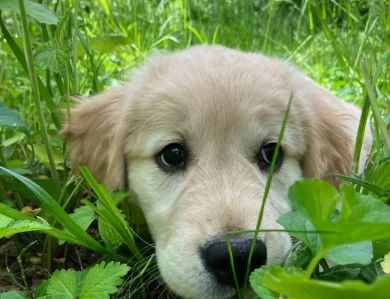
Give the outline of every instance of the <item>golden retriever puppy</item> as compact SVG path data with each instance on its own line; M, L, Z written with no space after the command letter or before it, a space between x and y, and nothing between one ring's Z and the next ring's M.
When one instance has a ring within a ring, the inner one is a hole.
M69 150L73 170L77 171L77 165L87 165L97 180L112 191L128 186L135 192L138 202L144 213L155 243L159 269L164 280L173 291L185 298L233 298L236 294L224 233L234 230L253 230L256 225L271 161L289 98L293 96L292 104L261 226L261 229L281 229L276 220L290 209L287 193L290 185L303 177L327 179L336 185L340 182L329 177L329 173L345 174L352 165L351 157L360 116L359 109L340 100L285 62L252 53L246 53L217 46L198 46L178 53L155 56L141 68L134 71L130 82L118 88L113 88L102 94L79 102L72 111L70 121L62 132L69 137ZM291 247L291 241L288 233L259 233L251 267L258 268L265 264L280 264ZM242 282L253 234L235 236L231 239L237 275ZM371 141L370 133L367 129L360 166L364 165Z

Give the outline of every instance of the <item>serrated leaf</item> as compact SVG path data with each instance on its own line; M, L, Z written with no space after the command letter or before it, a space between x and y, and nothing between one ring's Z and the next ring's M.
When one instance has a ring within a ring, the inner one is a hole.
M74 211L74 213L68 215L73 219L73 221L77 224L85 231L86 231L91 224L95 219L96 218L96 214L94 212L90 207L86 206L82 206L80 207ZM65 241L59 240L59 245L62 245ZM68 233L70 233L69 232L66 228L64 231Z
M55 271L52 276L49 280L49 283L46 291L48 295L50 295L56 298L67 299L72 299L76 298L76 282L74 273L70 270L64 270L59 271Z
M19 129L23 132L28 136L30 136L30 131L29 129L23 120L15 113L4 104L4 103L0 102L0 127L2 126L6 126L12 129L17 128Z
M305 179L295 183L290 187L288 195L292 205L295 211L302 214L312 221L314 220L321 221L329 221L340 199L340 197L336 189L328 183L324 181L313 179Z
M384 256L384 260L380 263L384 272L388 274L390 274L390 252Z
M48 230L52 228L47 224L42 223L38 222L34 222L26 220L13 220L1 214L0 215L0 239L6 236L7 236L18 233L25 232L33 231Z
M317 230L325 233L319 233L320 238L323 251L326 252L338 246L368 241L373 241L390 238L390 207L383 202L374 198L370 195L364 195L355 191L352 185L342 185L340 188L342 192L343 202L343 206L337 221L331 219L332 214L340 197L336 189L326 182L315 180L310 180L306 179L291 185L289 193L289 198L296 212L302 215L310 221ZM367 251L363 257L362 250L358 258L359 262L371 259L372 252ZM353 246L354 249L359 251L359 247ZM349 262L345 260L344 263Z
M129 266L123 264L111 262L105 265L105 261L97 265L96 265L89 270L85 278L80 294L80 299L108 299L110 294L117 292L117 286L123 283L122 277L130 270Z
M120 246L122 242L122 238L120 237L118 233L111 224L103 219L103 218L99 217L98 224L98 229L101 237L105 244L114 249Z
M45 43L44 43L42 47L38 48L34 56L34 62L37 67L44 69L48 69L53 72L60 72L64 70L66 66L67 52L67 45L58 46L57 42L55 40L51 40Z
M49 280L45 280L37 287L34 293L34 299L41 299L45 298L45 299L49 297L47 293L47 288L49 284Z
M28 0L24 0L24 4L26 9L26 13L30 16L37 20L38 22L48 24L58 24L58 18L54 12L49 9L46 5ZM18 1L14 0L0 0L0 9L6 11L20 13L20 9Z
M349 281L341 283L325 282L324 281L308 279L303 275L299 273L290 273L285 269L278 266L264 266L258 270L264 272L260 280L253 279L250 284L254 286L258 284L262 284L266 288L274 292L283 294L291 299L313 299L313 294L318 294L322 298L364 299L380 299L387 298L389 293L390 275L378 278L374 283L370 285L359 281Z

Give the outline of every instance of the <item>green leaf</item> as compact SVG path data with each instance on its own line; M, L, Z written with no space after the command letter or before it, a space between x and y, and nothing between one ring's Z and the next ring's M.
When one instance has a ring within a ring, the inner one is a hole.
M45 5L28 0L24 0L27 15L32 17L41 23L50 24L58 24L58 17ZM6 11L20 13L20 9L18 1L14 0L2 0L0 3L0 9Z
M372 242L368 241L363 241L365 242L361 242L353 244L345 244L334 248L327 252L326 257L327 258L340 265L357 264L366 265L370 263L373 257L373 251Z
M75 210L74 213L68 215L73 219L73 220L76 224L77 223L85 232L94 220L95 220L96 216L95 212L89 207L87 206L81 206L81 207ZM65 242L63 240L59 240L59 245L61 245ZM66 228L64 231L69 232Z
M44 145L42 144L33 144L35 154L38 160L42 163L49 165L49 161L46 149ZM63 154L59 152L56 148L52 147L53 158L55 163L58 164L63 164L64 162L64 158Z
M104 299L109 298L109 294L113 294L117 292L116 286L123 284L123 280L121 277L125 275L130 270L129 266L123 264L111 262L105 265L105 261L97 265L96 265L89 270L85 278L80 294L79 299Z
M382 268L385 273L390 274L390 252L384 256L384 260L381 263Z
M373 283L377 278L385 275L379 262L375 264L372 264L368 266L361 268L360 274L361 274L368 283Z
M12 291L8 292L5 292L0 294L0 299L26 299L28 298L25 293L18 291Z
M50 212L64 228L68 229L71 234L77 238L78 244L82 243L83 245L87 247L103 254L109 254L111 253L88 234L73 221L62 208L46 191L30 180L24 177L10 171L0 166L0 169L7 172L26 185L37 197L46 210ZM62 238L61 239L67 240L70 238ZM70 235L64 232L63 231L64 235Z
M112 225L122 239L135 256L141 259L141 255L134 241L134 233L131 229L128 224L124 219L120 211L116 206L114 202L108 192L106 188L102 185L98 184L88 169L85 165L84 167L79 167L80 171L88 183L97 195L102 208L96 209L95 211L99 216L104 218L108 222ZM84 200L83 203L87 204Z
M67 44L62 45L58 47L57 41L53 39L43 44L36 52L34 56L34 62L36 66L43 69L47 69L53 72L60 72L64 70L66 66L67 52Z
M302 241L311 251L314 255L319 250L321 245L321 241L319 235L315 233L303 233L303 231L315 231L315 228L307 217L301 213L297 212L289 212L284 214L278 218L277 222L283 226L286 230L293 231L298 231L296 232L290 232L290 235Z
M390 238L388 239L386 239L372 242L373 244L373 252L374 256L373 259L376 260L379 258L383 258L386 253L390 252Z
M75 277L74 272L70 270L67 271L63 269L60 271L55 271L49 281L46 292L52 297L64 299L72 299L76 298L76 281Z
M0 127L2 126L6 126L12 129L17 128L21 130L23 132L28 136L30 136L30 131L29 129L23 120L15 113L4 104L4 103L0 102Z
M34 222L26 220L14 220L1 214L0 215L0 239L6 236L7 236L18 233L25 232L33 231L48 230L52 228L47 224L38 222Z
M110 223L106 221L101 217L99 217L98 225L98 229L101 237L105 244L114 249L118 247L122 244L122 239L118 233Z
M47 288L49 284L49 280L44 280L36 289L34 295L34 299L43 298L48 298L47 293Z
M124 45L128 45L132 43L132 39L128 37L121 35L107 35L103 36L98 36L90 39L89 42L89 46L90 50L97 52L101 54L109 54L119 46ZM81 55L85 52L84 48L80 45L79 47L78 45L78 51L79 55Z
M346 282L340 283L335 283L309 279L297 271L297 273L284 269L278 266L264 266L260 269L254 271L264 271L260 278L252 279L251 283L255 290L255 285L262 285L266 288L274 292L283 294L291 299L312 299L314 294L318 294L322 298L364 299L380 299L387 298L389 293L390 275L378 278L373 284L369 285L359 281Z
M305 216L313 222L313 220L322 221L329 221L335 209L340 197L336 189L327 182L319 180L313 180L305 179L300 181L299 181L292 185L289 190L289 198L295 211Z
M317 274L317 278L320 280L330 281L335 282L339 282L347 280L352 280L356 278L359 274L360 272L360 268L351 268L347 266L343 265L339 265L324 271Z

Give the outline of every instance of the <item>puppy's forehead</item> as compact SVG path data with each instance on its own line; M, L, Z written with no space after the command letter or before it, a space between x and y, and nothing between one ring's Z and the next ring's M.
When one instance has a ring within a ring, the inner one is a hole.
M251 138L255 134L264 138L278 135L288 101L293 91L290 81L290 68L283 62L257 54L244 53L224 48L197 47L193 49L171 55L159 57L149 65L146 89L143 94L142 102L139 107L142 125L146 122L156 128L177 133L186 137L190 137L197 141L203 139L211 140L239 134L248 133L241 138L232 137L235 142L242 142L245 137ZM299 122L299 118L291 117L289 123Z
M289 70L285 64L279 61L270 59L258 54L243 53L219 47L215 48L199 47L172 55L160 57L153 62L150 67L150 78L147 83L150 95L149 108L154 108L162 111L175 113L179 112L187 119L198 117L204 118L220 119L223 126L229 125L223 121L229 122L238 120L236 118L242 116L248 117L253 112L263 112L265 117L273 114L280 115L279 111L284 110L292 92L292 88L289 82Z

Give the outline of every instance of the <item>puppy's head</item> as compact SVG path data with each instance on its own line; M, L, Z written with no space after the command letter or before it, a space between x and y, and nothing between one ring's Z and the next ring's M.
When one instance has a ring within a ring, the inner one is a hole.
M345 111L350 109L332 95L283 62L267 58L258 54L246 54L225 48L200 46L175 54L155 57L145 67L134 72L132 81L126 85L81 102L72 110L71 119L63 131L69 138L69 150L73 168L77 171L77 165L87 165L97 179L111 190L122 188L128 183L135 193L146 218L156 244L158 263L162 276L172 290L187 298L228 298L235 295L235 291L225 239L226 232L234 230L253 230L256 225L271 161L289 98L293 94L293 101L264 214L260 229L281 229L275 220L289 209L287 194L290 185L302 177L327 178L327 174L334 172L343 173L350 164L351 136ZM253 259L253 267L281 263L291 245L289 236L284 233L259 233ZM236 270L240 278L245 270L252 234L231 238Z

